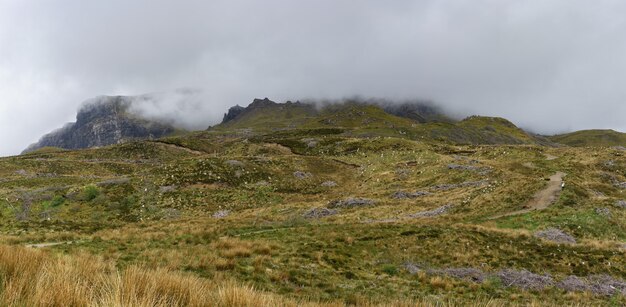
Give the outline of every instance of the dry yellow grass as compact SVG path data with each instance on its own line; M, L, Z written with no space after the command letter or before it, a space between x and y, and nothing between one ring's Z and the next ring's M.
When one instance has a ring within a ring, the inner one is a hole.
M319 302L300 301L260 291L248 286L241 285L220 277L210 280L164 269L150 269L134 266L121 270L116 269L112 263L87 254L79 254L71 256L59 256L43 251L13 246L0 246L0 305L5 306L215 306L230 307L275 306L345 306L344 302ZM440 301L435 298L425 298L419 301L395 301L382 304L377 304L358 299L355 303L359 306L455 306L460 304L471 306L506 306L507 302L484 298L471 302ZM432 286L450 287L447 281L430 279ZM530 306L541 305L536 302L530 302Z
M115 269L113 265L95 257L87 255L63 256L58 257L45 252L20 247L0 246L0 278L2 285L0 292L0 305L7 306L295 306L301 304L295 301L257 291L249 287L237 285L228 281L208 280L163 269L148 269L132 266L122 271Z

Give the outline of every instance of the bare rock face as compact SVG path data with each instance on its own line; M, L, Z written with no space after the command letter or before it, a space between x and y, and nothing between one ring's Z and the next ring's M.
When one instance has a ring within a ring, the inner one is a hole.
M236 106L230 108L226 114L225 112L222 123L225 123L235 119L237 117L241 114L247 109L236 104Z
M321 218L329 216L335 215L339 212L337 210L325 208L313 208L303 214L303 217L310 219L314 219Z
M75 149L106 146L120 143L127 140L138 139L149 139L158 138L174 132L174 128L170 125L148 120L129 112L129 108L132 102L133 97L117 96L102 96L90 100L78 111L76 122L67 124L63 127L44 136L36 143L29 146L23 153L30 152L45 147L57 147L67 149Z
M344 200L339 200L331 201L327 206L327 208L332 208L330 209L339 208L351 208L369 206L375 204L375 201L369 199L359 198L348 198Z
M537 232L534 235L535 237L547 240L553 242L557 243L574 244L576 243L576 239L570 235L558 229L554 228L550 228L545 230Z
M453 206L450 204L448 204L428 211L424 211L409 215L410 218L435 217L444 214L450 210Z

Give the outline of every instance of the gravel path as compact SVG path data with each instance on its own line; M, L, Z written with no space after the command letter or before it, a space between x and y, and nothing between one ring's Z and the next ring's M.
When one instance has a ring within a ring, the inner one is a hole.
M562 172L558 172L551 176L549 181L546 187L536 193L533 197L528 203L524 205L524 209L494 216L492 219L508 216L518 215L530 212L536 210L541 210L545 209L555 202L558 198L561 192L561 186L563 182L563 178L566 174Z

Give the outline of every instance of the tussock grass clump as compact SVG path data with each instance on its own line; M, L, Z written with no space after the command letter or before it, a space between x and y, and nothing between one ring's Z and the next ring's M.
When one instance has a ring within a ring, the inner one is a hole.
M2 283L0 290L0 305L7 306L298 306L299 302L260 292L250 287L238 285L227 280L208 280L163 269L148 269L137 266L131 266L121 271L116 269L111 263L107 263L96 257L84 254L72 256L57 257L45 252L20 247L0 246L0 279Z
M137 266L131 266L123 270L116 269L112 263L105 262L96 257L85 254L58 257L42 251L20 247L0 246L0 279L2 283L0 290L0 305L7 306L222 306L226 307L269 306L345 306L348 302L320 302L300 301L256 290L252 287L238 284L226 279L218 278L210 280L164 269L148 269ZM454 306L459 302L443 301L432 298L425 298L420 301L399 300L381 304L372 303L366 299L357 299L359 306ZM499 306L493 299L475 299L469 306ZM449 289L453 285L444 279L432 279L431 283L433 287Z

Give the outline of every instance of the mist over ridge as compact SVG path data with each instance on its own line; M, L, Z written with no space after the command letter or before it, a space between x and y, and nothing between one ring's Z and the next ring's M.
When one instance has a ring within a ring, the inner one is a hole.
M68 1L65 5L31 1L3 1L0 5L0 129L0 155L15 154L45 133L73 119L83 99L100 95L135 96L181 88L202 89L202 93L182 104L161 103L162 113L185 119L181 124L194 129L219 121L229 106L247 104L255 97L268 97L276 101L340 99L344 97L380 97L393 100L424 98L459 116L474 114L507 118L525 129L544 134L594 128L626 129L623 118L626 113L626 91L622 85L626 77L625 2L605 0L591 4L585 1L397 1L393 3L338 1L295 2L275 0L265 1L136 1L131 2L114 0L105 2ZM176 94L162 94L161 101L180 101ZM146 106L141 112L158 118L160 113Z

